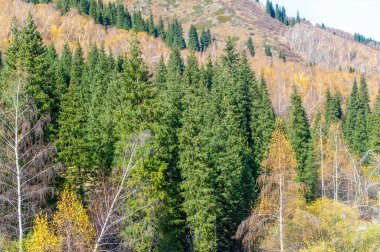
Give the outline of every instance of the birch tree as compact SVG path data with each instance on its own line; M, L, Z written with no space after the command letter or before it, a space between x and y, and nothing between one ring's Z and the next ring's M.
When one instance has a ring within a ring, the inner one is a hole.
M52 193L53 189L48 186L54 174L54 169L50 165L52 155L54 151L51 144L44 144L44 121L37 116L37 109L34 99L27 94L25 73L18 71L11 71L3 76L2 91L0 98L0 138L1 142L0 149L0 209L2 217L0 220L1 231L9 235L10 239L17 237L19 245L18 247L19 251L23 251L22 242L26 233L31 225L36 212L47 205L46 200L47 193Z

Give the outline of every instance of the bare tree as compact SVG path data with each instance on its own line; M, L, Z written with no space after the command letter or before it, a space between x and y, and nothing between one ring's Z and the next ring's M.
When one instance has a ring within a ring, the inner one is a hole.
M136 167L143 156L139 152L142 148L146 140L149 136L149 132L145 132L135 137L130 137L124 152L121 166L113 175L109 180L102 183L99 191L94 198L91 210L97 232L97 237L94 245L93 252L106 250L117 247L121 243L117 236L120 232L120 225L128 216L123 207L128 197L132 192L126 183L132 171Z
M53 168L49 166L54 149L51 144L44 145L44 135L45 121L42 117L38 119L36 106L31 98L27 95L26 82L21 73L18 72L8 76L7 81L4 82L0 99L0 142L0 213L2 217L0 221L2 232L6 234L11 238L17 237L19 244L19 251L23 251L22 244L22 240L25 234L32 224L32 219L42 206L43 208L46 203L45 197L47 193L53 191L48 186L53 176Z

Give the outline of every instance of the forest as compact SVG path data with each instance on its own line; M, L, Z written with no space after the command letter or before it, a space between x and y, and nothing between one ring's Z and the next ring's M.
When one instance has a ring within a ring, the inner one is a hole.
M298 85L293 85L288 112L281 115L275 114L264 75L258 75L250 68L249 57L255 57L255 49L251 39L240 53L231 37L227 39L223 55L200 64L195 54L204 52L213 41L210 30L204 29L199 37L194 26L190 28L186 45L180 20L174 19L166 25L161 18L156 26L152 16L145 21L138 12L130 14L126 9L109 4L115 19L98 18L98 23L134 30L127 55L116 55L103 46L92 44L86 55L79 44L72 48L67 43L59 54L54 44L45 45L30 12L24 25L14 21L9 47L0 54L0 220L0 251L58 252L63 251L349 251L378 251L380 244L380 227L377 223L380 209L380 90L375 102L371 102L365 75L353 82L350 97L345 97L336 90L327 90L323 104L311 118L307 115ZM136 32L145 32L162 39L172 49L168 61L162 57L153 70L143 60ZM88 1L75 1L86 15L93 17ZM180 54L184 47L192 51L187 58Z

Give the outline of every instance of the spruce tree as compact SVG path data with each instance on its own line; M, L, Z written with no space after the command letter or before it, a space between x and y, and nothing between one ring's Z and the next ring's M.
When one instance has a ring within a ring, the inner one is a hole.
M298 91L294 88L291 98L291 105L289 110L290 114L289 125L289 137L290 141L295 153L298 164L298 180L304 183L308 186L312 194L315 186L315 170L312 166L311 161L311 135L308 122L307 116L304 107L303 108L301 97Z
M198 34L194 25L191 25L188 35L188 48L191 50L195 51L199 51L200 49Z
M149 34L154 37L157 37L157 30L154 23L153 14L150 14L149 18L147 22L148 30L148 34Z
M365 153L368 149L368 127L369 105L368 91L366 83L364 79L361 79L360 92L357 86L357 82L355 81L353 86L350 98L347 105L344 123L343 128L345 136L351 148L356 154L361 155Z
M328 126L332 123L334 122L334 123L342 119L342 118L341 97L339 93L332 95L329 89L326 94L325 107L325 113L326 123Z
M370 117L370 147L372 151L376 153L380 153L380 126L379 128L380 122L380 90L379 90L373 111Z
M159 18L158 28L157 26L157 30L158 38L159 36L162 40L166 41L166 33L164 23L161 15Z
M76 186L82 196L84 193L84 185L86 177L85 162L83 155L85 152L84 127L86 120L85 108L83 107L84 99L84 92L82 88L82 78L84 63L82 47L78 47L75 52L72 60L71 69L71 78L68 90L62 102L62 110L59 119L59 126L60 128L58 136L57 145L59 149L58 158L65 166L69 168L66 175L67 180L72 184Z
M253 92L252 107L251 112L250 127L252 131L251 136L252 150L255 164L257 170L266 154L269 143L274 129L275 121L275 116L269 96L265 79L262 77L260 82L253 86ZM259 171L255 171L255 175L258 175Z
M255 56L255 51L252 39L250 36L246 44L246 46L251 57L252 55L252 57Z
M14 29L12 42L7 51L6 64L13 69L17 69L26 73L28 82L27 89L28 94L33 98L38 110L38 117L45 116L50 112L52 99L50 92L53 84L48 79L46 75L47 65L45 61L46 48L43 44L41 34L38 32L31 13L29 11L27 19L26 25L20 29Z

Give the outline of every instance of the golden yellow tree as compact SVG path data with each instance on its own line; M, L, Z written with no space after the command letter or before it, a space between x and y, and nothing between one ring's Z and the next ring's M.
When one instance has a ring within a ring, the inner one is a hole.
M53 224L56 235L62 238L64 251L90 251L93 245L95 236L95 232L92 223L90 223L89 218L85 210L74 192L68 188L67 184L64 190L61 194L60 199L57 205L57 211L54 215L53 220Z
M37 215L34 222L33 230L30 236L26 242L26 251L35 252L58 252L62 251L62 243L61 239L54 234L48 227L47 215Z
M274 131L267 156L262 163L262 170L257 182L261 189L257 205L253 209L251 216L240 225L237 234L237 238L243 239L243 244L249 251L253 250L262 244L265 248L270 245L273 249L283 251L286 245L285 240L284 227L286 219L290 217L294 210L304 204L303 196L303 186L295 181L297 174L297 164L293 150L285 134L282 129L281 122L277 120L275 132ZM271 236L270 232L278 239L267 239L267 235Z

